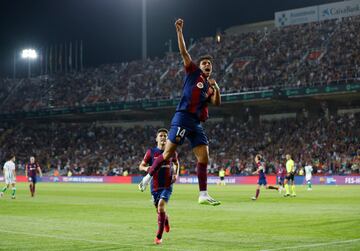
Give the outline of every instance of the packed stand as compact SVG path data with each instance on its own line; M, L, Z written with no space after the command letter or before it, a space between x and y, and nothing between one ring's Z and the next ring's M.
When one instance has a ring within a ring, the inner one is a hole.
M269 89L276 87L293 87L322 85L336 83L349 83L360 79L360 17L348 17L341 21L335 20L279 28L269 31L265 30L237 35L233 34L226 34L222 36L220 42L211 37L199 39L195 44L189 45L190 53L195 61L200 55L207 54L213 55L215 60L214 69L214 76L218 81L223 93L230 93ZM105 103L157 99L172 99L181 96L182 81L184 74L180 56L176 53L168 53L165 57L125 63L103 65L96 68L88 68L81 72L61 73L28 79L14 80L0 79L0 111L5 112L11 112L19 110L29 111L48 108L83 106L99 103Z
M287 119L269 122L264 121L258 124L251 121L245 123L233 119L218 123L209 122L204 125L210 140L210 154L209 173L216 173L220 167L226 167L233 175L250 175L255 168L253 158L256 153L262 153L266 160L269 173L274 172L277 166L285 163L285 154L290 153L300 169L307 162L312 163L319 174L342 174L359 173L360 163L360 114L337 117L310 119ZM24 163L31 155L35 155L45 171L57 169L64 175L70 170L75 175L122 175L124 171L130 174L139 174L138 166L148 148L155 146L155 135L157 128L150 126L125 129L118 127L109 127L97 126L93 124L68 124L32 125L2 126L0 130L0 160L4 161L6 154L10 152L16 153L20 170L24 168ZM190 174L195 172L196 162L188 143L178 149L183 174Z

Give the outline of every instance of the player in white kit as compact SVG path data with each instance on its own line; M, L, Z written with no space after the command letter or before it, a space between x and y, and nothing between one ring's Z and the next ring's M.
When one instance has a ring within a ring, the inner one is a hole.
M308 187L307 190L312 190L312 185L311 181L312 177L313 168L310 162L307 162L305 168L305 179L307 183Z
M12 188L12 199L15 199L16 189L15 185L16 183L15 161L15 155L10 155L8 159L8 161L6 161L3 168L5 183L5 187L3 187L0 193L0 197L2 197L3 196L5 191L10 187L11 184Z

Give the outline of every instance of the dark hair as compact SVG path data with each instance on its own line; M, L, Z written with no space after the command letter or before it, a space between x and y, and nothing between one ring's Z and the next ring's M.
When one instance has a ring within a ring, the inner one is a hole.
M263 158L261 154L257 154L256 157L260 160L258 161L263 161Z
M161 132L166 132L164 133L168 134L168 130L165 128L160 128L159 130L158 128L156 135L157 135Z
M213 59L214 60L212 56L208 54L206 55L200 56L198 60L197 61L197 65L200 65L201 61L206 60L212 61L210 62L213 63Z
M9 154L8 155L7 160L10 160L14 158L15 156L15 154L11 153Z

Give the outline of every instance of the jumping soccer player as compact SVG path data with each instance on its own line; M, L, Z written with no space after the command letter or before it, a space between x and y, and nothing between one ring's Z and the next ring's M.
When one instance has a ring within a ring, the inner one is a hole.
M10 186L11 184L12 188L12 199L15 199L16 189L15 185L16 183L15 161L15 154L14 156L13 154L9 156L8 161L6 161L3 168L4 172L5 184L7 184L3 188L0 194L0 197L3 197L4 193Z
M180 53L182 57L186 74L184 81L182 95L180 102L177 107L176 111L171 123L171 128L169 133L169 137L166 143L164 152L156 159L139 185L141 191L145 190L152 177L161 166L163 161L168 161L174 153L178 145L182 145L186 137L190 141L192 149L197 159L197 173L200 193L198 200L199 204L212 205L214 206L222 204L210 196L207 191L207 167L209 158L208 139L201 124L208 119L208 102L217 106L221 104L220 90L215 80L210 78L212 71L212 56L204 56L199 59L197 65L192 61L191 57L187 51L183 35L183 28L184 20L178 19L175 23Z
M172 184L178 179L179 171L179 163L176 151L173 156L169 160L162 162L162 166L158 171L154 173L153 178L151 182L151 192L154 204L156 208L158 216L158 229L157 234L154 241L155 244L161 244L163 231L168 232L170 231L169 219L166 213L165 207L170 198L172 191ZM144 158L139 166L140 170L146 171L154 162L164 151L169 130L162 128L157 131L156 140L158 146L147 150Z
M287 160L286 165L287 175L285 178L285 184L286 194L283 196L287 197L290 196L289 181L291 185L291 189L292 193L291 196L296 197L295 188L294 178L295 172L295 165L293 160L292 159L290 154L287 154L286 157Z
M29 185L31 196L32 197L34 197L35 193L35 187L37 180L36 174L39 173L41 178L42 176L42 172L39 164L35 162L35 157L33 156L30 157L30 162L25 165L25 169L26 177L28 180L30 184Z
M307 183L308 187L307 189L308 191L312 190L312 181L311 183L313 169L312 164L311 166L310 162L307 162L305 168L305 179Z
M265 164L263 159L261 155L259 154L258 153L255 157L255 162L257 166L257 170L252 174L257 174L259 175L257 188L256 191L256 195L250 199L255 200L257 200L260 193L260 187L263 185L266 189L270 189L279 190L279 187L273 186L269 186L267 183L265 172Z

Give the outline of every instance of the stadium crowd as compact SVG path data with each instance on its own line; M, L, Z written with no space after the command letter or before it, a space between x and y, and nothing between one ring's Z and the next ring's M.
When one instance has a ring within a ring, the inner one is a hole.
M313 164L317 174L342 174L359 173L360 165L360 114L352 115L313 119L285 119L274 121L262 121L258 123L251 121L244 123L233 118L222 122L209 122L205 124L205 128L210 138L210 154L209 173L216 173L222 167L227 168L229 173L236 175L250 175L255 168L253 159L255 153L262 153L265 157L269 173L273 173L279 164L284 164L286 153L291 153L299 170L308 162ZM19 124L15 127L2 126L0 130L0 159L4 159L6 154L10 152L16 153L18 158L18 166L20 170L24 169L24 164L31 155L35 155L45 172L56 169L64 176L70 170L75 175L122 175L124 171L130 174L139 174L138 167L148 147L153 147L155 143L154 139L157 128L150 126L129 128L96 126L96 123L90 124L53 124L29 125ZM179 150L182 174L195 173L196 162L192 152L185 149L189 147L186 142Z
M360 79L360 17L349 17L342 20L334 20L239 34L227 34L223 35L220 42L211 37L200 39L189 47L190 53L194 59L204 54L211 54L215 58L214 75L221 87L223 93L231 93L267 89L277 87L294 87L320 85L327 85L335 83L346 83ZM30 111L45 108L72 106L83 106L91 104L154 99L170 99L180 96L183 71L179 55L175 53L168 53L165 57L124 63L103 65L96 68L85 69L81 72L61 73L36 77L29 79L0 79L0 111L5 112L12 112L18 110Z

